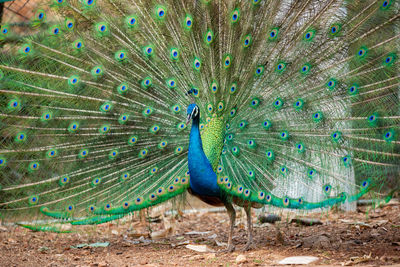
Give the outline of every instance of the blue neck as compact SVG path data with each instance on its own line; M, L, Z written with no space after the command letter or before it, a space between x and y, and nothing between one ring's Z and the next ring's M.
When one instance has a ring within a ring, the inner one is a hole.
M199 118L197 117L193 119L190 135L190 138L188 156L188 161L190 177L190 186L193 191L197 194L207 196L220 196L220 191L219 187L217 183L217 176L212 167L203 150L202 142L199 127Z

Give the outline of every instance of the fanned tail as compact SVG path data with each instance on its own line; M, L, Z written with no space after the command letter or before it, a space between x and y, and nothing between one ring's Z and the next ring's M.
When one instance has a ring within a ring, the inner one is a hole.
M188 136L185 109L193 100L200 108L203 146L207 156L218 175L218 182L226 194L259 203L298 209L314 209L356 200L368 193L373 198L382 198L399 186L400 158L399 59L399 4L394 1L266 1L262 0L242 1L196 1L172 0L168 1L56 0L37 8L32 14L29 31L21 33L17 25L3 23L0 34L1 49L0 60L0 211L5 221L45 215L76 224L96 224L120 218L131 212L158 204L185 192L189 185L187 162Z

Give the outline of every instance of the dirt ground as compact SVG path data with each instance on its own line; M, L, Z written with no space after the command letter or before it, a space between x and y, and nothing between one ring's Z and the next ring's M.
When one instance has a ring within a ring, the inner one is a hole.
M134 216L122 222L73 229L73 233L63 234L35 232L19 227L0 227L0 266L96 266L100 267L111 266L264 266L277 265L280 260L293 256L315 256L319 259L310 265L327 265L331 266L358 265L378 266L385 265L400 265L400 203L396 201L374 210L367 206L358 207L357 212L346 213L332 210L328 212L299 215L277 211L282 220L272 224L258 222L257 216L253 213L255 248L246 252L240 251L246 241L246 229L244 212L238 212L234 240L237 250L233 253L219 253L227 239L229 222L227 214L223 212L202 210L192 213L169 213L164 210L152 211L149 216L151 223ZM323 224L314 223L310 226L306 226L291 219L314 218ZM201 252L190 249L187 245L192 248L206 250Z

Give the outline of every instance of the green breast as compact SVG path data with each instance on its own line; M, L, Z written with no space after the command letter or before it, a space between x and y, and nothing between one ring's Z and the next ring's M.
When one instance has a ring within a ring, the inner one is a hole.
M213 168L214 171L216 171L220 158L223 147L223 145L225 134L225 129L226 125L223 117L218 117L214 115L211 119L205 126L201 133L201 137L204 151Z

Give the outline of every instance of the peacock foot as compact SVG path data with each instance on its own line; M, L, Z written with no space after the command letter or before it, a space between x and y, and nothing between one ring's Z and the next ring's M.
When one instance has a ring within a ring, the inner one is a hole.
M248 251L255 248L255 246L253 242L247 242L245 246L240 250L244 252L247 251Z
M228 248L223 249L218 251L218 253L231 253L235 250L235 246L232 244L231 244L226 247Z

